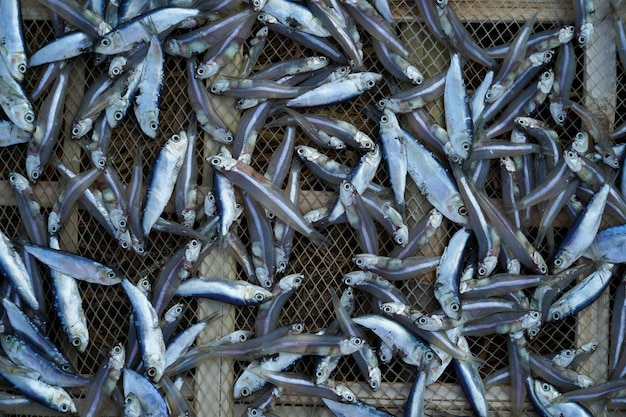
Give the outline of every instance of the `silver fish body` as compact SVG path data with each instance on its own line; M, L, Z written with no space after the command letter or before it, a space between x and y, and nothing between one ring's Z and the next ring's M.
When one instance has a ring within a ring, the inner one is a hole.
M182 130L178 133L173 135L166 143L160 152L156 160L151 181L149 186L143 213L142 226L144 234L148 235L152 227L160 216L172 195L176 181L177 176L183 162L183 157L187 148L188 139L186 133Z

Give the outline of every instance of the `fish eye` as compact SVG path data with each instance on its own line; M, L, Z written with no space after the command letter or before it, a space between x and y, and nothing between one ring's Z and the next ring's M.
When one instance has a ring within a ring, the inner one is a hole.
M229 134L226 135L225 138L224 138L227 143L231 143L233 140L233 135L229 133Z
M15 183L17 180L17 176L13 174L11 174L9 178L9 180L11 183Z
M377 107L382 110L383 109L386 107L388 101L384 99L378 100Z
M574 353L570 350L565 350L563 353L565 357L571 357L573 354Z
M371 80L368 80L366 84L367 87L371 88L375 86L375 81Z
M149 128L150 130L155 131L158 129L158 123L156 121L152 121L151 123L150 121Z
M485 94L485 99L487 100L491 100L493 96L493 95L492 91L487 91Z
M417 319L417 323L421 325L426 325L429 321L427 317L423 316L422 316Z
M426 352L424 356L424 358L428 361L433 360L434 358L434 353L432 352Z
M248 415L254 417L260 416L259 410L255 408L251 409L249 407L248 411ZM258 7L258 6L259 5L255 6ZM257 3L259 2L254 2Z
M300 277L296 277L293 281L293 285L296 286L300 286L302 283L302 279Z
M34 113L30 112L27 112L24 116L24 120L28 123L32 123L35 121L35 117Z
M24 64L19 64L18 67L18 71L23 74L26 72L27 68L28 67Z
M107 275L107 278L112 279L114 279L116 276L115 272L111 271L108 271L106 275Z
M567 153L567 157L570 159L572 159L576 157L577 156L574 151L568 150Z
M66 403L62 403L59 408L61 412L65 413L69 411L69 405Z
M102 38L100 41L100 45L105 48L109 47L111 44L111 40L108 38Z
M61 367L62 370L66 372L70 372L71 370L71 368L69 364L63 364Z
M242 388L241 393L242 396L245 397L249 396L251 394L249 389L247 388Z
M120 245L123 249L127 249L129 247L129 243L126 241L122 241L120 244Z
M548 273L547 272L547 267L543 265L542 264L539 268L539 272L542 274Z
M127 225L126 220L122 219L120 220L119 220L118 224L119 228L126 228Z
M561 314L558 312L554 312L552 315L552 319L553 321L557 321L561 318Z
M549 61L552 59L553 55L552 51L546 51L544 54L544 60Z
M325 373L321 370L317 370L315 374L316 378L319 379L323 378L325 375Z
M535 338L538 334L539 333L537 329L536 328L532 328L529 330L529 334L531 338Z
M365 264L365 263L364 259L360 258L356 258L355 261L356 265L360 267L364 266Z
M211 164L214 165L220 165L221 163L221 159L219 157L215 157L211 159Z
M120 354L122 350L121 346L117 345L113 348L112 352L117 355L118 354Z
M451 311L455 312L458 311L459 311L460 307L461 306L457 303L452 303L450 306Z
M203 67L205 66L200 66L196 69L196 73L198 77L203 77L206 73L206 69ZM211 90L213 92L214 92L212 87Z
M546 392L550 390L550 386L546 383L544 383L541 385L541 389Z
M351 278L348 277L344 279L344 283L349 286L353 285L353 282Z
M578 42L581 44L585 44L587 40L587 37L583 35L580 35L578 38Z
M399 236L399 237L396 238L396 243L400 245L404 245L405 241L404 237Z
M216 85L212 85L210 89L212 93L217 94L219 91L218 87Z
M148 368L146 373L150 378L154 378L157 374L157 369L155 367L152 367Z
M114 116L113 114L115 120L118 121L122 120L124 116L124 114L123 112L118 110L119 111L114 112Z
M422 84L424 79L420 76L421 77L416 77L414 81L417 84Z
M379 386L378 382L374 380L370 381L370 386L373 390L377 390Z
M563 259L561 258L557 258L556 260L555 258L554 264L555 266L560 267L563 265Z
M531 313L531 317L535 319L538 319L540 317L540 313L538 311L534 311Z
M385 123L384 124L389 122L389 120L387 116L382 116L380 120L381 123Z
M57 224L53 224L52 226L51 224L49 228L51 233L54 234L58 232L58 226Z
M483 276L487 273L487 271L485 267L480 267L478 270L478 275Z
M294 325L293 328L294 331L300 333L304 330L304 325L302 323L298 323Z
M467 209L464 205L458 208L458 214L465 217L468 215Z
M564 123L566 119L566 117L564 113L559 113L557 116L557 121L560 123Z
M391 308L392 307L387 305L382 308L383 312L387 313L389 313L387 314L392 313L393 309Z
M119 76L121 73L122 72L120 67L113 67L111 71L111 72L113 76Z
M349 191L353 190L352 189L352 184L348 182L345 182L343 186L344 190Z
M98 167L103 168L106 166L106 158L99 158L97 162Z
M81 344L81 339L77 337L76 337L71 340L71 344L75 347L79 347Z
M461 146L464 151L469 151L471 146L470 146L469 142L463 142L462 146Z
M265 299L264 295L260 293L256 293L254 297L256 300L260 302L264 300Z
M74 126L72 129L72 135L74 136L78 136L80 134L81 130L78 126Z
M345 397L347 401L352 402L355 400L354 396L351 394L346 394Z

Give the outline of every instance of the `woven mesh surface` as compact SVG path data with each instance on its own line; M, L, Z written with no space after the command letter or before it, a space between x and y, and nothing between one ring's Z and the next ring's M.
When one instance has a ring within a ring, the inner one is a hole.
M354 231L346 224L328 227L323 233L332 243L321 249L297 234L293 252L285 274L304 273L304 284L285 305L280 316L280 326L302 321L308 333L323 329L334 319L330 292L343 290L342 275L354 269L352 257L360 252ZM185 238L152 231L145 258L118 247L116 241L79 206L73 211L61 234L61 248L112 266L134 282L147 275L153 282L171 255L186 243ZM113 132L108 159L125 184L129 183L136 144L140 144L144 162L144 182L149 180L156 155L168 136L186 127L191 111L186 90L187 77L184 60L166 57L160 132L156 140L149 140L141 132L131 111ZM68 353L78 373L92 375L113 345L126 340L130 325L130 306L121 288L79 284L90 331L90 345L84 354L74 353L68 343L55 313L51 294L47 294L50 338ZM533 33L572 23L573 13L569 1L450 1L472 37L482 48L511 42L525 21L538 11ZM576 71L570 99L587 105L609 130L626 122L625 85L623 66L616 66L616 83L610 84L606 61L597 57L616 56L611 36L595 39L585 48L576 44ZM607 356L608 342L603 321L608 316L609 296L605 296L581 317L546 325L531 343L532 350L541 354L577 346L597 336L600 348L582 370L603 377L600 364ZM233 402L231 385L248 363L217 360L206 363L185 378L184 388L198 416L230 416L248 402ZM417 370L396 359L381 368L383 384L377 392L370 391L353 359L342 358L332 378L347 383L361 400L399 416ZM397 32L410 51L409 58L428 78L447 68L450 52L429 33L412 0L392 2ZM311 110L350 122L371 137L378 138L378 122L372 116L373 104L399 87L376 59L369 34L361 30L366 70L384 73L384 81L352 101ZM66 104L65 122L54 154L77 173L92 168L90 159L75 141L70 140L70 123L85 91L107 68L83 57L73 60L72 83ZM229 308L217 304L182 300L187 310L180 329L213 311L221 311L222 320L200 337L205 342L235 329L254 330L255 308ZM10 170L24 173L25 145L0 149L0 178L6 191L0 206L2 229L10 238L18 238L22 225L7 181ZM471 416L471 410L459 386L453 371L449 370L427 390L427 411L441 410ZM505 336L468 338L472 353L485 362L479 371L484 377L508 364ZM310 56L316 53L272 32L255 70L288 58ZM336 193L305 168L302 173L300 208L304 211L332 204ZM415 308L428 312L435 309L431 274L413 281L396 283ZM34 5L23 26L30 52L54 38L52 24ZM251 165L263 173L285 132L282 127L261 129ZM34 190L47 215L64 183L52 167L47 167ZM291 407L286 415L327 415L320 400L290 393L280 399L280 406ZM203 263L199 272L208 276L228 276L246 279L243 270L217 253ZM410 180L406 195L409 229L432 208ZM426 256L441 255L456 227L447 221L418 254ZM565 146L582 126L573 115L563 127L555 126L545 104L534 116L555 128ZM216 152L219 145L206 138L196 144L200 169L198 184L211 186L211 169L201 161ZM216 109L234 132L241 112L234 108L235 98L215 98ZM488 391L493 413L509 415L510 409L506 389L495 388ZM470 93L479 85L486 70L471 61L464 66L465 82ZM501 198L499 168L494 162L484 191L494 199ZM360 155L354 150L324 152L342 163L353 167ZM425 110L441 125L445 125L442 99L425 106ZM378 225L380 253L386 255L395 247L392 238ZM371 312L370 297L357 291L355 315ZM314 371L315 358L304 358L296 363L293 370L311 375ZM554 241L558 246L572 221L566 218L554 232ZM42 69L29 70L24 89L31 92ZM382 163L374 182L389 187L387 167ZM34 406L4 415L49 415ZM247 245L250 241L243 220L235 230ZM222 72L235 75L240 56ZM310 144L310 140L298 129L296 144ZM71 389L75 399L84 398L87 389ZM552 253L547 243L539 249L546 258ZM175 221L174 213L169 208L164 217ZM33 103L37 110L42 104L42 97ZM120 411L112 406L110 416ZM533 415L528 404L526 415Z

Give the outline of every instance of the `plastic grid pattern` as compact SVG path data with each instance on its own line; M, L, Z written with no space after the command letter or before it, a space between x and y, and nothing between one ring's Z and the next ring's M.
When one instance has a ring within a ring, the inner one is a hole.
M358 250L352 231L344 226L334 226L324 232L332 241L332 246L321 251L298 236L287 273L306 271L305 284L286 305L281 316L281 325L300 320L309 332L325 327L332 318L329 290L342 288L341 275L352 269L351 258ZM135 281L145 275L154 276L173 252L183 244L185 240L158 233L152 235L148 255L143 259L119 248L86 213L76 210L65 229L61 242L63 247L113 266ZM168 58L162 110L161 134L158 141L143 141L131 114L114 131L111 147L111 160L124 182L128 182L134 151L133 138L141 142L144 161L153 161L164 138L186 125L189 109L185 102L185 70L179 61ZM87 352L74 358L77 371L87 374L93 373L104 355L112 345L123 338L128 329L128 305L120 291L80 284L92 340ZM516 21L515 9L503 12L498 1L476 2L453 2L456 11L464 10L467 29L483 47L510 41L523 22ZM448 56L447 51L430 36L420 21L411 2L394 4L399 32L408 45L415 46L413 57L428 78L443 69ZM377 124L362 110L389 91L383 83L356 100L326 109L330 115L352 122L372 137L377 137ZM383 372L384 384L374 399L368 401L369 390L356 391L360 398L395 413L404 400L396 398L396 385L409 383L416 373L396 361ZM540 353L566 347L576 342L574 323L567 321L558 325L547 325L533 344L533 349ZM472 353L487 361L481 372L485 375L506 364L506 350L502 338L471 338ZM308 56L311 52L271 33L260 64L275 62L289 56ZM262 172L283 132L281 129L265 129L258 144L253 165ZM398 284L415 305L430 311L433 306L430 283L421 281L417 284ZM79 161L78 170L90 168L90 162L68 138L64 129L55 154L68 163ZM30 52L50 39L51 25L47 20L24 22ZM23 168L24 146L0 149L2 179L6 179L10 170ZM429 208L411 183L407 195L407 205L411 210L408 220L410 228ZM13 205L0 205L0 213L5 233L17 238L19 217ZM423 253L440 254L453 230L445 223L441 232L423 249ZM353 362L343 358L338 371L334 376L339 381L363 380ZM584 67L582 48L577 47L577 67L572 99L583 97ZM433 398L447 399L458 394L447 382L455 383L453 375L444 375L444 383L429 388ZM252 309L236 309L234 327L244 329L254 328L254 315ZM103 70L84 62L76 65L75 71L84 77L84 85L88 86ZM328 192L327 188L305 170L301 189ZM470 65L465 71L468 88L477 87L483 73L479 67ZM555 14L535 25L535 31L560 25L571 18ZM367 69L384 71L373 57L367 37L363 34ZM55 316L51 314L51 336L57 343L66 343ZM442 121L443 105L439 102L428 107L429 114ZM381 253L389 251L394 245L383 231L380 235ZM40 190L41 204L50 208L56 196ZM357 300L357 314L368 312L367 298L360 295ZM67 108L77 108L81 92L74 91L69 96ZM353 164L356 155L345 152L334 155L344 163ZM312 192L306 200L311 209L325 203ZM296 371L311 373L313 362L304 360L296 366ZM291 405L312 404L309 398L290 395ZM209 391L200 378L194 388L200 398ZM493 175L486 191L496 197L499 187ZM529 14L535 7L534 2L520 2L515 5ZM53 169L47 169L41 182L59 180ZM387 185L385 167L377 174L377 182ZM448 411L468 411L467 405L456 404ZM618 66L619 81L618 89L624 89L623 72ZM195 303L188 302L189 322L196 308ZM29 91L36 77L35 70L25 86ZM500 10L498 17L485 19L494 8ZM566 2L557 2L556 10L570 8ZM615 125L622 121L624 112L617 111ZM571 123L561 137L571 137ZM224 104L223 113L232 112L231 104ZM537 117L549 121L549 115L544 111ZM226 388L221 387L226 403L229 396ZM200 183L207 184L211 179L199 178ZM143 175L149 178L149 162ZM298 142L307 142L299 132ZM618 108L624 105L617 94ZM72 393L78 396L85 394L76 390ZM199 157L203 149L198 144Z

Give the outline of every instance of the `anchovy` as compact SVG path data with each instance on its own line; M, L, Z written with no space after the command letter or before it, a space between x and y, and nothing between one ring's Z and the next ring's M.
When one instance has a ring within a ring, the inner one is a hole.
M31 370L39 375L39 380L50 385L60 387L79 387L88 385L90 381L89 379L63 371L55 364L17 335L5 333L0 336L0 342L7 356L14 364Z
M147 236L159 217L163 211L173 192L177 176L183 162L183 159L188 142L188 138L185 131L181 131L171 136L165 144L159 153L156 160L144 207L142 221L143 234Z
M81 417L94 417L99 416L107 400L112 394L117 385L117 383L120 378L125 359L125 350L121 344L116 344L110 351L101 364L93 379L86 396L84 408L81 411Z
M214 156L209 158L211 165L229 179L236 185L248 193L263 206L287 224L306 236L317 244L323 244L326 240L320 233L313 229L304 219L297 209L278 187L257 172L248 165L225 156Z
M132 49L136 45L143 42L148 42L152 35L165 32L179 25L188 19L198 17L201 13L198 9L188 8L164 7L139 15L132 19L118 26L102 36L97 44L94 45L94 52L106 55L112 55Z
M13 364L8 360L1 356L0 361L0 375L20 391L29 397L41 403L46 406L64 414L76 413L76 406L68 393L63 389L46 383L40 380L27 369Z
M190 278L181 283L176 290L175 295L187 297L200 297L212 299L240 306L244 305L259 304L272 298L273 296L271 292L263 288L246 282L221 278L207 278L200 277L196 278Z
M96 284L108 286L119 284L122 280L121 276L111 268L96 261L65 251L33 245L24 245L25 250L43 263L63 274L68 275L76 279Z
M350 74L335 81L329 82L311 90L297 95L297 96L286 101L286 105L290 107L308 107L333 104L353 98L374 87L378 81L382 80L382 75L374 72L361 72Z
M126 398L131 394L136 395L137 402L139 403L141 412L139 415L144 416L163 416L168 415L166 403L162 396L150 381L131 369L125 367L123 370L123 385ZM128 406L128 400L124 402Z
M134 324L136 328L142 358L147 374L152 381L158 382L163 374L165 367L165 348L162 331L154 308L146 296L134 285L129 280L125 278L121 284L132 306L134 315Z

